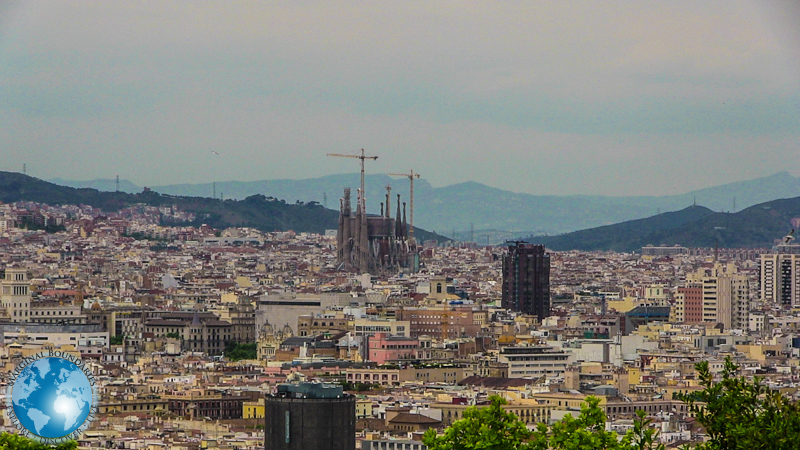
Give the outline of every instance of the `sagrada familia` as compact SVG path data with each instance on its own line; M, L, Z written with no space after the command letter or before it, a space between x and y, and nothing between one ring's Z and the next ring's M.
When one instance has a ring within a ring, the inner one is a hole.
M356 210L354 214L351 207L350 188L344 188L344 196L341 200L338 228L338 246L337 259L340 269L362 273L383 273L416 272L419 267L419 258L416 241L409 237L409 230L406 218L405 201L402 205L402 221L401 217L400 194L397 195L397 211L394 220L390 215L390 189L388 186L385 203L381 203L381 212L380 216L367 214L364 198L359 188Z

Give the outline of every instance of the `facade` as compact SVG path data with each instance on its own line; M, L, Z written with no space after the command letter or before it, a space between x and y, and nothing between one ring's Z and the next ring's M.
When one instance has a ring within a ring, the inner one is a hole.
M535 245L524 243L516 243L509 246L508 253L503 257L502 307L515 311L536 316L540 322L550 314L550 256L543 245Z
M516 414L519 419L527 425L541 423L548 423L550 419L552 411L560 408L543 402L532 401L524 404L507 404L500 406L504 411ZM465 403L454 403L435 403L431 407L442 411L442 425L447 426L452 425L455 421L463 419L464 412L472 406ZM487 405L477 405L479 409Z
M305 315L298 317L297 325L298 335L301 337L312 337L322 335L334 331L348 331L349 318L343 317L328 317L321 315Z
M255 401L245 402L243 405L243 419L264 419L264 410L265 406L263 397Z
M198 395L182 395L166 396L163 398L169 402L169 412L181 416L186 416L193 419L207 417L213 420L241 419L244 411L244 404L250 400L249 397L205 393Z
M396 313L397 320L404 320L410 322L410 336L415 337L426 335L446 339L454 339L464 337L475 337L480 333L485 317L485 313L477 317L471 307L452 307L454 308L398 309Z
M690 285L678 288L675 297L675 304L671 312L674 314L672 322L679 323L684 323L688 324L699 323L703 321L703 291L701 286Z
M408 337L392 336L382 333L377 333L368 338L368 360L382 364L392 361L409 360L419 359L418 355L420 348L420 343L418 339Z
M315 294L300 294L289 292L277 294L263 295L258 299L255 321L255 332L258 337L261 333L261 327L268 322L278 327L290 326L295 329L301 316L320 314L327 310L350 306L354 302L358 303L367 301L367 297L359 297L355 298L348 294L331 293Z
M146 335L154 338L176 336L183 341L182 346L188 351L204 352L210 355L217 355L223 353L226 343L235 341L231 332L232 327L229 322L219 320L217 316L211 313L198 313L170 312L146 320L143 327Z
M264 448L273 450L355 450L356 399L354 396L344 393L341 385L332 385L317 383L279 384L276 393L265 396L265 443Z
M651 245L647 245L641 249L642 256L656 257L669 256L682 255L688 253L688 248L677 245L673 246L660 246L656 247Z
M135 399L112 401L103 401L98 404L98 412L102 414L137 413L158 414L162 414L168 411L169 405L169 400L157 398L155 399L145 399L137 398Z
M762 301L773 302L787 308L800 305L800 254L787 252L783 253L764 254L760 255L760 292ZM795 245L791 247L800 247Z
M701 268L696 272L687 275L687 282L701 286L703 298L703 322L720 323L724 324L726 329L748 329L749 301L749 283L746 275L739 273L733 264L722 264L716 263L710 268Z
M365 368L363 369L347 369L346 374L346 381L352 383L375 384L379 384L383 386L400 386L401 382L400 369Z
M254 342L256 337L255 328L256 315L254 306L250 303L242 302L241 303L229 304L210 310L219 316L220 321L231 323L230 336L230 340L238 342Z
M427 446L420 441L406 440L363 440L361 444L362 446L362 450L427 450Z
M25 322L29 320L30 316L30 308L31 300L30 283L28 279L28 274L26 270L18 267L7 267L4 276L0 282L2 288L0 296L2 300L2 307L5 311L4 315L8 321L15 322Z
M390 214L390 194L387 192L385 205L381 204L382 215L367 215L365 200L359 191L355 213L351 209L350 189L346 188L341 201L339 223L337 234L337 261L341 268L361 273L394 273L402 271L416 271L420 262L416 242L409 237L404 202L401 222L400 195L397 195L397 211L394 220Z
M63 324L86 324L88 321L88 317L82 313L81 306L72 302L50 299L48 300L40 300L31 302L29 321L36 323Z
M498 356L498 363L508 364L508 378L539 378L543 377L552 378L563 376L568 362L569 354L564 351L547 346L522 346L518 347L503 347Z
M402 337L409 336L410 322L406 320L383 320L361 319L357 319L353 321L354 336L370 336L376 333L385 333Z
M24 324L16 323L5 323L0 325L0 335L3 339L3 343L7 345L17 342L22 343L32 343L41 344L50 343L57 347L64 345L72 345L78 347L94 347L107 348L109 344L109 332L101 330L100 325L90 324L69 324L63 325L31 323Z

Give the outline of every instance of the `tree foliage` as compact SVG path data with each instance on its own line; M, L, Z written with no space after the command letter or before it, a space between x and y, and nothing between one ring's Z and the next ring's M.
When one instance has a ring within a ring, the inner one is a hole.
M224 356L233 361L257 359L257 343L246 343L228 342L224 351Z
M463 418L457 421L447 428L442 436L437 436L436 430L428 429L423 438L423 443L431 450L531 450L535 448L528 441L532 434L515 414L505 411L501 406L507 403L502 397L492 396L490 405L484 408L470 407L464 411Z
M709 441L696 446L696 450L731 450L736 449L759 450L787 450L800 448L800 411L797 404L791 403L779 392L773 392L757 378L749 382L745 377L737 376L739 367L728 357L724 363L721 381L715 382L707 362L701 362L696 365L702 390L691 395L682 394L678 397L688 405L690 413L704 426L709 437Z
M535 431L531 431L515 414L506 411L501 407L507 402L499 396L492 396L490 406L482 408L472 407L466 410L462 419L457 421L439 437L434 430L428 430L422 439L430 450L664 450L663 444L658 444L656 439L658 431L650 427L651 420L645 419L645 414L641 411L634 423L634 428L620 439L615 432L605 430L606 416L599 406L600 400L595 397L588 397L577 419L569 415L549 428L544 424L538 424Z
M73 450L77 449L78 446L76 441L69 441L53 447L28 438L18 434L14 434L3 432L0 436L0 450Z
M462 419L457 421L440 436L433 430L427 430L422 441L432 450L663 450L665 445L658 443L658 431L650 426L652 422L643 411L638 411L632 429L621 438L614 432L605 430L606 417L599 405L600 399L589 396L578 417L567 416L550 427L540 422L532 432L513 414L503 410L504 398L490 397L491 405L483 408L471 407L466 410ZM709 440L690 448L697 450L794 450L800 448L800 407L786 399L780 392L773 391L756 377L752 382L737 373L739 368L727 357L719 381L715 382L707 361L696 364L702 390L686 394L681 394L677 397L689 406L689 411L706 430Z

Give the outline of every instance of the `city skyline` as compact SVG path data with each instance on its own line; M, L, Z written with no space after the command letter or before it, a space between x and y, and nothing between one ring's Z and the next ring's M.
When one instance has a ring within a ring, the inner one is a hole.
M595 3L518 5L483 3L290 4L217 4L177 3L169 11L156 1L123 5L91 2L75 4L11 2L0 6L0 93L0 133L9 156L0 170L19 171L25 163L29 174L42 178L88 179L120 177L144 185L316 177L356 170L351 161L324 157L327 152L356 153L362 147L381 158L366 167L369 174L417 170L436 187L472 181L516 192L551 195L592 193L609 195L674 194L788 170L785 162L795 157L800 136L800 30L791 20L798 8L789 2L686 3L664 5Z

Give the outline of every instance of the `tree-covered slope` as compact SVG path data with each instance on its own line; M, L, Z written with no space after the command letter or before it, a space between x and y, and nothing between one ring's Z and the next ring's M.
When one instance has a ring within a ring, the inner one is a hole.
M205 223L216 228L239 227L250 227L265 231L284 231L289 230L320 233L327 229L337 229L339 212L325 208L315 202L303 203L303 202L291 203L262 195L253 195L241 200L223 200L213 198L174 196L148 191L133 194L122 192L102 192L95 189L85 188L79 189L58 185L18 173L0 172L0 201L7 203L19 201L31 201L54 205L62 204L89 205L111 213L134 204L144 204L152 206L177 206L179 210L197 214L197 220L193 225ZM442 237L420 229L415 229L416 236L421 240L430 239L447 240Z
M690 247L714 247L717 243L720 247L735 248L747 248L770 247L793 227L792 219L800 219L800 197L795 198L776 200L753 206L737 213L717 213L700 206L694 206L675 212L662 214L644 219L629 221L618 224L584 230L556 236L541 236L528 238L533 242L543 244L554 250L596 250L635 251L646 245L680 245Z

